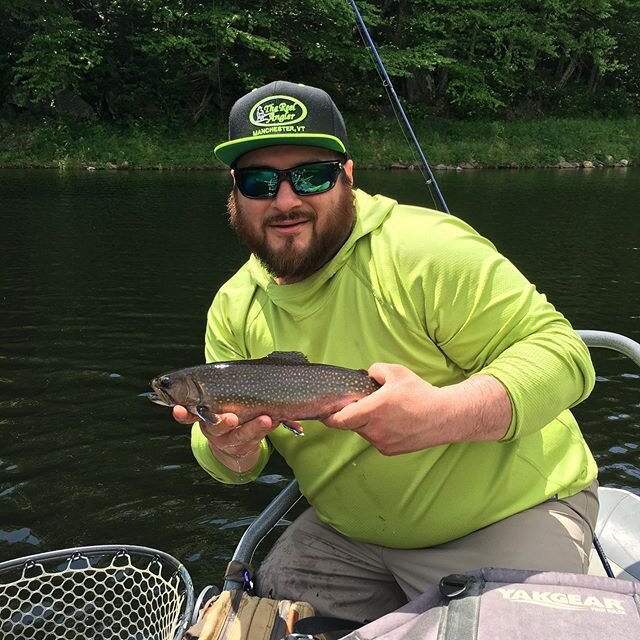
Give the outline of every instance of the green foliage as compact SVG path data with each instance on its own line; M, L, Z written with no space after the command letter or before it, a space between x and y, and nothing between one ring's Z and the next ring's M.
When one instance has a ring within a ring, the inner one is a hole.
M343 109L368 115L390 108L370 54L363 43L348 0L142 0L4 0L0 6L0 99L27 108L51 106L63 90L83 98L102 119L170 118L180 127L184 121L198 122L203 116L223 117L232 102L245 91L267 81L282 78L321 86L333 93ZM358 6L403 102L414 113L463 118L510 117L518 115L596 113L637 113L640 106L640 8L635 0L418 0L360 0Z
M96 44L94 33L84 27L72 17L51 15L46 17L37 17L32 24L34 31L19 56L15 66L14 79L18 102L22 105L52 99L59 90L68 88L78 92L82 82L90 71L101 62L101 54Z

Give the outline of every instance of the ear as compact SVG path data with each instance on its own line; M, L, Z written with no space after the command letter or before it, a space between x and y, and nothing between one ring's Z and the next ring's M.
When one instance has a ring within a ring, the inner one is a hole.
M347 159L343 164L345 174L348 177L350 182L353 183L353 173L354 165L353 160L349 159Z

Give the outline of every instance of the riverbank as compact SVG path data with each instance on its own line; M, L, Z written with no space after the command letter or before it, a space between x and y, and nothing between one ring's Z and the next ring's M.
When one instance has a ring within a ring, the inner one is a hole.
M640 165L640 117L620 119L577 119L543 118L508 121L473 121L417 120L412 124L430 165L437 170L461 170L481 168L535 168L539 167L584 168ZM41 167L63 169L97 169L211 170L225 168L213 156L213 147L226 136L226 123L207 121L194 126L168 122L113 123L92 121L76 122L52 118L16 118L0 120L0 167ZM419 164L417 153L394 118L376 121L365 121L347 116L351 153L358 166L370 168L412 168Z

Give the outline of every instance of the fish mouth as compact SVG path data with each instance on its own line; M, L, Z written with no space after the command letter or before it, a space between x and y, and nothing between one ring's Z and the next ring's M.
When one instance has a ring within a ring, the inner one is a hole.
M157 393L153 391L149 391L151 392L146 392L138 394L138 397L148 398L150 401L161 405L166 406L165 402L161 399Z
M158 377L150 382L153 391L143 393L138 395L145 397L156 404L164 406L174 406L176 403L167 392L160 387Z

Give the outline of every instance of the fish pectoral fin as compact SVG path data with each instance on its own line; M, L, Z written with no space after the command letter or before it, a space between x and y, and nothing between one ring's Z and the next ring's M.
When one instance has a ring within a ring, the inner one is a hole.
M217 424L220 420L217 414L213 413L206 405L199 405L192 410L192 412L205 422L209 424Z
M304 430L302 426L298 423L294 421L288 420L281 420L282 426L293 433L297 436L304 436Z

